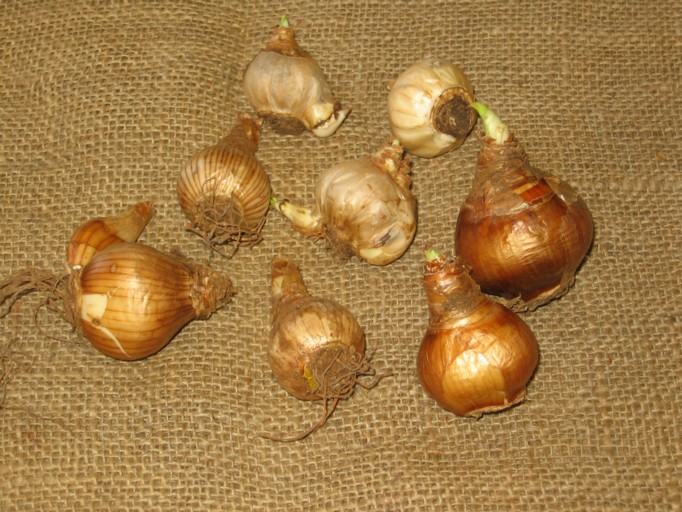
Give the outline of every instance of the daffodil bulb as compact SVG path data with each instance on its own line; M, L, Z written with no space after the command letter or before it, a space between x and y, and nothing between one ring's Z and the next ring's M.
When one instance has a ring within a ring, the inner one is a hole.
M341 107L340 101L336 100L321 68L308 52L301 48L296 41L294 32L287 20L284 16L279 26L275 28L268 44L248 65L243 76L243 88L247 98L259 116L267 120L277 133L295 135L307 130L319 137L327 137L335 132L349 113L350 109Z
M316 189L315 206L311 209L297 206L288 201L273 200L273 205L290 220L298 231L308 236L325 238L333 250L342 257L357 256L373 265L386 265L398 259L409 247L415 235L417 224L417 202L411 191L410 159L401 146L395 142L388 144L372 155L342 162L324 171L319 177Z
M431 61L423 60L407 68L390 86L388 97L388 117L393 134L407 151L419 157L430 158L441 155L461 145L476 124L478 114L469 106L474 100L474 90L468 78L460 68L448 61Z

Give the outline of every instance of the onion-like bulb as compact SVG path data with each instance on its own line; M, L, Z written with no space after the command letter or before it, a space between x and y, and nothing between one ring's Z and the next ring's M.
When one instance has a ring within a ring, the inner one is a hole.
M427 297L430 314L428 328L420 347L417 360L418 375L425 391L445 409L463 416L479 417L485 413L501 411L522 401L526 395L526 387L534 372L538 362L538 345L534 334L520 317L500 304L487 298L469 275L463 265L433 251L428 251L424 271L423 284Z
M231 299L233 293L231 281L228 276L184 259L166 254L139 243L119 243L97 253L85 267L71 274L65 302L66 309L71 311L72 321L95 347L103 353L116 359L135 360L144 358L157 352L165 346L183 326L195 319L205 319Z
M411 191L410 159L401 146L394 142L385 146L371 156L342 162L323 172L318 179L315 196L315 205L312 210L297 206L285 200L280 202L273 198L273 205L292 222L295 229L307 236L324 237L333 250L342 257L358 256L373 265L386 265L396 260L407 250L415 235L417 223L417 202Z
M403 72L390 86L388 97L388 118L393 134L410 153L423 158L430 158L441 155L461 145L476 124L477 118L476 112L469 106L474 100L474 90L468 78L460 68L448 61L428 61L424 60L416 63Z
M86 265L95 254L116 243L129 242L136 242L153 215L152 202L148 201L138 203L121 214L91 219L80 225L73 234L67 247L67 254L66 258L69 269L79 269Z
M212 146L196 153L188 162L179 177L177 185L178 200L183 211L191 222L190 229L200 235L213 247L224 244L232 245L235 250L240 246L256 244L261 240L260 233L268 211L271 189L269 177L255 155L260 138L261 120L242 115L228 135Z
M346 308L331 300L310 296L298 268L290 259L276 259L272 265L272 323L268 353L269 364L276 379L288 393L301 400L323 400L324 410L323 419L303 434L287 440L297 440L305 437L322 426L333 412L338 402L351 396L357 384L370 388L358 378L362 376L375 374L365 355L365 336L363 330L354 317Z
M248 65L243 76L243 89L248 100L259 115L269 121L274 130L281 134L295 135L307 130L319 137L327 137L335 132L349 113L350 109L343 109L340 104L334 97L321 68L308 52L301 48L296 41L294 31L290 27L287 20L284 16L279 26L275 29L265 49L260 51Z
M154 354L163 348L183 326L195 319L205 319L232 299L233 292L232 283L227 275L196 264L186 259L166 254L139 243L117 242L95 253L86 265L71 269L70 275L59 276L44 270L28 268L0 281L0 306L6 306L6 311L0 311L0 318L6 315L17 300L28 293L39 291L45 295L43 305L60 315L80 332L101 352L113 358L127 360L138 360Z
M499 296L504 303L515 310L532 310L565 293L573 283L576 272L591 246L593 235L593 221L589 209L573 188L559 178L546 174L532 166L524 149L494 113L481 103L476 102L471 105L480 113L486 133L481 142L476 173L471 191L461 207L458 217L455 236L455 248L459 259L471 269L471 275L486 293Z

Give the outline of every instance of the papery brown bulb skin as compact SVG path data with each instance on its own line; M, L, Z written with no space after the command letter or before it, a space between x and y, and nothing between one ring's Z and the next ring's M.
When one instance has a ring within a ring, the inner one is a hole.
M471 274L484 292L502 297L515 310L534 309L565 293L573 283L576 272L591 246L594 230L592 216L586 204L568 184L533 167L521 145L512 136L501 144L486 136L482 141L476 175L471 191L460 209L455 234L456 255L471 269Z
M268 353L269 364L275 377L287 392L301 400L318 400L352 391L352 389L336 389L345 381L352 386L355 375L348 375L349 365L356 364L365 356L365 334L355 318L346 308L333 301L312 296L308 293L297 266L287 258L273 261L272 278L273 300L273 314Z
M67 247L66 261L69 269L77 269L87 265L94 255L111 245L124 242L135 242L143 231L153 215L152 202L148 201L138 203L121 214L91 219L83 223L74 231Z
M231 299L233 293L231 280L226 275L138 243L119 243L96 254L86 266L71 275L71 287L76 325L87 339L101 352L115 359L136 360L147 357L161 350L183 326L194 319L207 318Z
M294 31L288 25L275 28L266 48L258 53L245 69L243 80L243 88L247 98L259 116L267 120L276 132L285 135L297 135L307 129L319 137L326 137L332 135L344 120L348 113L334 97L321 68L308 52L301 48L296 41Z
M260 137L261 120L242 115L229 134L214 145L198 152L189 160L179 177L177 185L178 200L183 211L192 223L192 228L216 245L229 244L238 247L242 245L252 245L261 240L259 234L268 212L271 189L269 177L255 155Z
M462 416L480 417L484 413L499 412L525 399L527 385L537 367L539 352L537 340L528 326L519 316L483 295L478 286L459 262L439 259L426 264L423 282L429 305L430 317L427 331L424 336L417 356L417 370L423 389L443 408Z

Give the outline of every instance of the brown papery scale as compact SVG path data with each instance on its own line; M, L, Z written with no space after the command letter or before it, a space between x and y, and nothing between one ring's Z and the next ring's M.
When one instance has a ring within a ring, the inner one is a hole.
M482 104L476 102L471 104L480 114L486 133L481 142L476 173L471 191L461 207L457 222L455 237L456 252L460 260L471 269L471 275L485 292L499 297L502 302L517 311L534 309L564 294L573 283L576 272L591 246L594 228L591 214L585 203L570 185L556 177L545 173L532 166L524 149L495 114Z
M372 155L339 163L326 170L319 176L315 192L315 206L311 209L297 206L288 201L272 199L272 205L291 221L295 229L307 236L326 239L330 247L342 258L348 258L355 255L373 265L388 265L403 255L413 241L417 226L417 202L411 191L410 157L396 141L392 141Z
M333 95L321 68L308 52L301 48L296 41L294 32L285 16L274 30L267 46L254 57L245 70L243 80L243 87L246 97L259 115L268 121L276 132L287 135L296 135L308 130L319 137L327 137L335 132L349 113L350 109L343 109Z
M268 213L271 190L269 177L255 155L260 138L261 121L257 118L241 116L229 134L212 146L196 153L188 162L179 177L177 185L178 200L183 211L191 222L190 229L200 235L214 249L223 244L233 247L232 255L239 246L251 246L261 241L260 232Z
M93 253L86 265L71 266L69 275L56 275L46 270L31 268L17 272L0 282L0 305L6 308L0 315L5 316L17 300L29 293L38 292L44 295L40 305L60 315L103 353L115 359L136 360L152 355L162 349L184 325L195 319L206 319L215 311L230 301L233 294L232 282L227 275L196 264L184 258L164 253L139 243L117 241ZM78 229L71 240L106 240L111 224L99 221L82 226L95 226L102 230L101 236L95 234L98 229ZM77 237L78 233L88 233L86 237ZM129 219L133 225L137 219Z
M356 386L373 387L378 381L377 377L368 384L358 378L375 374L365 354L366 345L364 332L354 317L346 308L331 300L310 296L298 268L290 259L276 259L272 265L272 323L268 353L268 361L276 379L288 393L301 400L321 400L324 408L321 420L302 434L287 438L279 438L268 435L263 436L274 440L291 441L303 439L324 425L335 409L339 401L350 398Z
M423 388L442 407L459 415L478 418L485 413L502 411L524 400L527 386L538 364L538 343L533 333L523 320L504 306L486 297L461 263L432 251L428 251L424 269L423 284L427 297L430 314L428 328L418 352L417 364L418 374Z

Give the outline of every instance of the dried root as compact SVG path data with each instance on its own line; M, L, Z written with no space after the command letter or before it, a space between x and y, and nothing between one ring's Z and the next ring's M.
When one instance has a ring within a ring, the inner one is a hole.
M195 222L186 229L198 235L212 251L226 258L232 258L240 247L252 247L262 241L261 231L265 222L264 217L254 230L245 226L241 218L241 214L230 200L210 203L202 202L194 213ZM222 246L229 246L231 250L225 251L221 250Z
M373 389L383 378L393 375L389 373L378 375L370 363L370 358L356 352L352 353L342 347L330 347L325 355L319 358L318 362L327 362L310 368L305 377L310 381L318 384L315 392L322 403L323 409L320 419L305 431L289 437L284 437L268 434L260 434L259 437L279 442L293 442L303 440L324 426L335 410L339 402L351 397L357 384L366 389ZM367 382L360 378L370 376L374 378Z
M70 274L57 275L47 270L35 268L27 268L9 276L0 282L0 319L6 317L21 298L31 293L40 293L42 297L34 312L34 323L40 332L50 338L57 339L44 333L38 320L38 313L45 308L55 313L72 326L78 326L78 317L74 300L73 282L78 276L77 272Z

